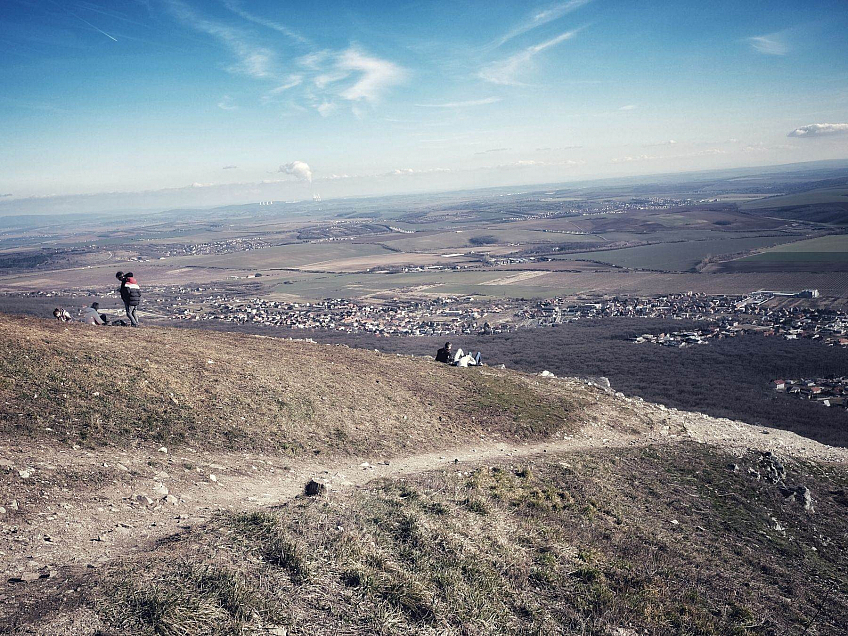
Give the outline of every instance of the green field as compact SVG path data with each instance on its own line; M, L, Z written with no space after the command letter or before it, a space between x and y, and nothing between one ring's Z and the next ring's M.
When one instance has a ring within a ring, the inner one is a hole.
M383 255L390 252L381 246L374 244L356 244L346 241L335 241L322 243L304 243L285 245L246 252L239 252L234 254L193 257L186 263L196 267L206 266L227 269L266 269L300 267L312 264L354 257Z
M787 195L763 198L740 205L740 209L755 210L793 206L833 203L848 203L848 187L836 187L834 188L824 188Z
M839 252L848 253L848 234L840 234L838 235L829 235L811 239L776 246L763 254L791 252L823 252L830 253Z
M831 262L848 262L848 235L830 235L821 237L777 246L764 252L741 260L749 262L814 262L818 263Z
M785 236L771 237L730 238L655 244L651 245L613 250L572 253L567 255L567 259L584 259L597 261L623 267L672 271L685 271L693 268L706 257L742 252L753 249L772 246L788 240Z

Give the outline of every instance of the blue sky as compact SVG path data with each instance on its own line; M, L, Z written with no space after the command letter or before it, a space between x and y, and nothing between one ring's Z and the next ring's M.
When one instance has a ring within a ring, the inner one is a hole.
M520 184L848 157L848 4L838 1L671 1L574 0L563 2L275 2L264 0L129 0L98 1L3 0L0 17L0 213L51 207L50 197L62 197L64 209L84 209L97 193L159 191L158 200L186 200L185 190L205 204L265 198L304 198L315 192L336 196ZM76 206L66 195L85 195Z

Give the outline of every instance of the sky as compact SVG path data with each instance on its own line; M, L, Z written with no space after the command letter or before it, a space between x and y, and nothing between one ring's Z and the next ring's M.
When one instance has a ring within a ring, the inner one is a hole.
M843 0L684 0L641 2L626 0L569 0L564 2L426 1L315 2L258 0L3 0L0 4L0 214L107 210L120 192L122 204L145 208L368 195L526 184L848 158L848 4Z

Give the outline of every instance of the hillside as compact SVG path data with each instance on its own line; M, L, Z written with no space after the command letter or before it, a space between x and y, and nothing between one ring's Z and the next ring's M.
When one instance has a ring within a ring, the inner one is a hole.
M157 328L98 328L0 316L0 556L6 580L0 593L0 632L16 634L562 634L838 634L848 614L848 452L781 431L669 409L576 379L548 378L497 368L452 369L418 357L262 337ZM311 478L327 488L319 497L301 494Z
M526 438L546 437L570 428L568 415L580 406L579 397L518 375L455 369L405 356L385 355L340 347L319 346L311 342L236 335L224 336L150 327L137 330L121 328L92 329L87 326L0 316L0 429L3 433L93 447L149 442L167 446L188 444L194 448L273 451L295 455L317 451L345 454L373 451L432 448L480 435Z

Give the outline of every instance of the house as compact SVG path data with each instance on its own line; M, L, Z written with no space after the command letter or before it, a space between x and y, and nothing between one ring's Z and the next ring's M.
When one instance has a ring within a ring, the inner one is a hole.
M786 390L786 384L784 380L774 380L773 382L775 390L782 391Z

